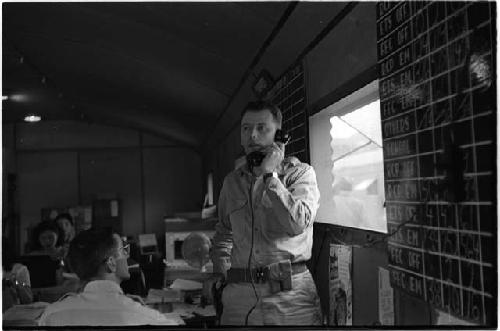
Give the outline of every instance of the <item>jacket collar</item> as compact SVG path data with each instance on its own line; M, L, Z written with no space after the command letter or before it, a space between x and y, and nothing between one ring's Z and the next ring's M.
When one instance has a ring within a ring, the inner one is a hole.
M88 282L84 288L84 292L99 292L114 293L123 294L123 290L121 289L120 285L113 281L107 280L96 280Z

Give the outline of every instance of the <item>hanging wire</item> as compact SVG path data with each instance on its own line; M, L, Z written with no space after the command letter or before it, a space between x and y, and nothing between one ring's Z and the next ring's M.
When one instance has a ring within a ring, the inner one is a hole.
M340 156L333 160L331 161L334 163L346 157L363 148L371 144L372 142L369 141L364 144L359 146L344 154Z
M364 137L366 138L380 148L382 148L382 146L374 140L364 133L359 129L354 126L341 117L339 116L337 116L337 118L356 131Z

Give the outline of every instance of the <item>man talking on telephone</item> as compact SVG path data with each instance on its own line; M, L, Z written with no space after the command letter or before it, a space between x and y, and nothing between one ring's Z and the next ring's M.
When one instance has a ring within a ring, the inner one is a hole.
M226 176L218 201L219 220L216 226L212 256L215 271L225 275L220 285L222 308L221 325L320 325L322 320L319 299L313 279L305 264L311 255L313 232L313 223L319 204L319 192L313 168L294 157L283 158L287 137L281 130L282 118L280 110L274 105L264 102L251 102L244 109L241 119L241 143L246 155L246 163Z

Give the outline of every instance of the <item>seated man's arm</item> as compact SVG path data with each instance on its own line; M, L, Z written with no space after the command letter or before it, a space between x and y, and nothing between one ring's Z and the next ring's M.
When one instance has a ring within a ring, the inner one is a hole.
M316 176L313 168L306 164L298 164L285 179L288 183L287 188L278 178L268 178L266 185L266 192L272 204L271 207L277 217L277 221L282 225L287 232L296 235L300 234L308 227L312 225L319 205L319 199L320 195L316 180Z

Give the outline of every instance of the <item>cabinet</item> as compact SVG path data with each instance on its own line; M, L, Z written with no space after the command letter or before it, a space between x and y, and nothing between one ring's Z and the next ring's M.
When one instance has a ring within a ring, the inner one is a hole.
M93 215L92 220L92 227L111 227L113 231L119 234L122 234L123 225L122 222L122 215L121 204L119 199L100 199L92 201L92 211Z

